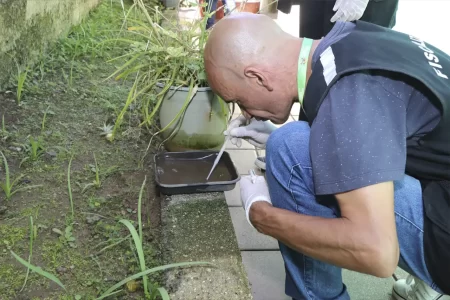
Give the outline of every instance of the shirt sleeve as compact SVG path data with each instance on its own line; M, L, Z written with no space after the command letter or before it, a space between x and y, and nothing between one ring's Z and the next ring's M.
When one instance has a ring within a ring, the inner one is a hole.
M392 79L388 84L378 77L367 73L355 73L342 78L332 87L323 102L311 127L310 147L312 167L316 192L318 195L335 194L382 182L399 180L403 178L405 172L406 158L406 105L404 99L400 98L385 87L394 84Z

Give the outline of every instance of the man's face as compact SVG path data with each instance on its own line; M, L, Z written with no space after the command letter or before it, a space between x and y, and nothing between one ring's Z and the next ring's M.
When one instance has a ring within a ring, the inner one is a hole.
M235 74L220 76L220 74L210 74L208 78L209 83L214 92L218 94L224 101L236 103L240 108L244 116L248 119L253 117L258 120L269 120L275 124L282 124L286 122L289 116L292 105L292 99L289 99L284 88L276 82L272 82L269 89L266 85L261 83L260 77L248 77L238 78Z

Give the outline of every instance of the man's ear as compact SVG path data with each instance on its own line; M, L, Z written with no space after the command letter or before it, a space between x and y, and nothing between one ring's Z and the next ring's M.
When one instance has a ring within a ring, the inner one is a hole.
M273 88L271 82L269 82L268 77L262 72L258 69L254 67L246 67L244 71L244 75L248 78L252 78L256 79L257 84L265 88L270 91L273 91Z

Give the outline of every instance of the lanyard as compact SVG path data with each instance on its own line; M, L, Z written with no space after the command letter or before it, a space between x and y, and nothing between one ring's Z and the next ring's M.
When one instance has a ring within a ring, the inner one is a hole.
M304 38L302 44L299 56L298 65L297 83L298 85L298 95L299 101L302 106L303 103L303 99L306 85L307 69L308 64L309 56L313 42L313 40L308 38Z

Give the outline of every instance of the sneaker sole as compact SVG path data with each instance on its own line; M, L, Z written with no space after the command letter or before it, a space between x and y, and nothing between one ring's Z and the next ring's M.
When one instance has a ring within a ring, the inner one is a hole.
M399 293L394 290L396 289L392 289L392 300L407 300L407 298L405 298L399 294Z

